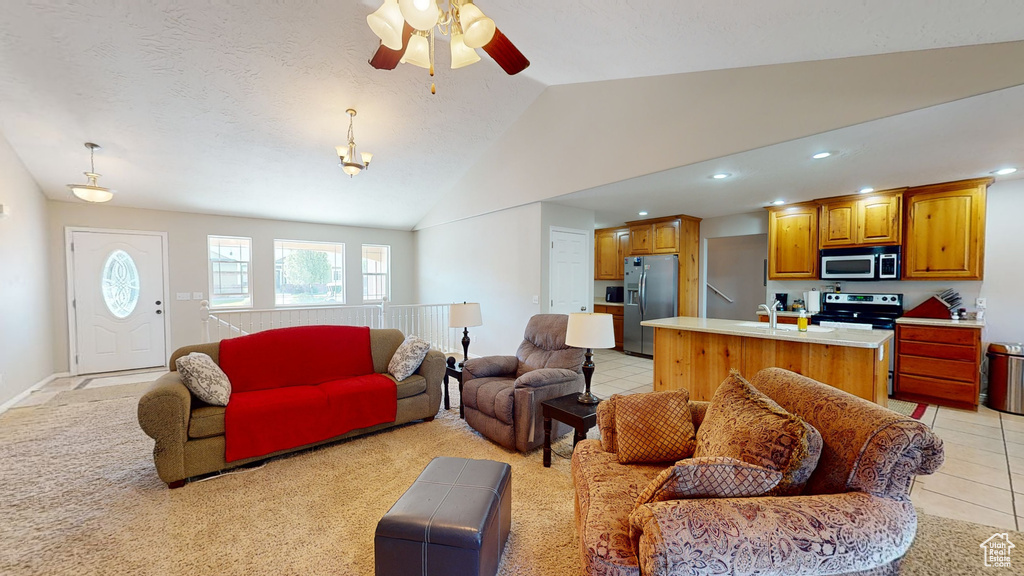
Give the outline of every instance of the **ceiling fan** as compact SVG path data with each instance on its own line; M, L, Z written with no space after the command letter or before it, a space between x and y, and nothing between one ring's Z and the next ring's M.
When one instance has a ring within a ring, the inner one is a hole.
M492 19L485 16L471 0L448 0L448 9L443 11L438 6L437 0L384 0L383 6L367 17L368 25L381 40L381 44L368 63L376 69L393 70L401 61L429 69L432 77L434 70L434 41L435 29L443 35L451 37L452 68L456 69L473 63L481 59L474 49L481 48L509 75L517 74L529 66L529 61L495 25Z

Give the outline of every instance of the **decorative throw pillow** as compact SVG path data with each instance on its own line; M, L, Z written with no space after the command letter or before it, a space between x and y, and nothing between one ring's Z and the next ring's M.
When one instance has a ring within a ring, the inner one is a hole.
M409 377L418 369L430 348L429 342L410 334L403 342L396 351L389 363L388 370L396 380L401 381Z
M688 404L689 397L687 391L664 391L618 396L615 405L615 422L618 462L623 463L674 461L692 456L695 448L695 432Z
M635 503L634 508L650 502L688 498L726 498L760 496L766 493L777 485L783 477L781 472L727 457L706 457L680 460L657 476L641 493Z
M193 395L210 405L227 406L231 393L231 385L227 376L208 354L196 352L176 358L175 365L185 385Z
M696 457L725 456L781 472L783 478L767 495L792 495L801 493L821 455L822 441L820 433L801 418L788 412L733 371L719 387L712 398L705 417L697 433Z
M614 394L598 405L596 413L597 424L599 429L602 448L605 452L612 453L618 453L618 447L615 423L615 412L617 400L622 395Z

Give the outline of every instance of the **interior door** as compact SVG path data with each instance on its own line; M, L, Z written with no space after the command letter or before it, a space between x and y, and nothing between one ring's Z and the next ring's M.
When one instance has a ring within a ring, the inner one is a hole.
M72 289L72 307L69 312L73 315L78 373L96 373L159 366L163 365L167 357L165 348L164 237L160 235L82 231L75 231L71 233Z
M567 314L575 312L591 312L592 304L588 299L593 282L588 271L589 258L588 239L591 235L584 231L552 229L550 234L551 242L550 265L550 304L549 313Z

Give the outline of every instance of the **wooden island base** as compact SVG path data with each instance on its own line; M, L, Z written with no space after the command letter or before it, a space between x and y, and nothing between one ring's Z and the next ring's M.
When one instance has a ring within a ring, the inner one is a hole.
M888 399L889 341L876 348L852 347L693 331L655 327L654 389L658 391L686 389L692 400L708 401L732 369L736 369L747 379L765 367L779 367L799 373L885 407Z

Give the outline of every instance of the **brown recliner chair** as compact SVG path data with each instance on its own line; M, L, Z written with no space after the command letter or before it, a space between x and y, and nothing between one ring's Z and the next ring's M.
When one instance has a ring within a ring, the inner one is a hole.
M526 452L542 444L544 435L541 401L583 391L584 385L582 370L585 350L566 346L565 341L568 316L557 314L540 314L532 317L527 324L523 340L515 356L492 356L467 360L463 369L462 398L467 423L486 437L508 448ZM567 433L571 428L559 422L553 422L552 438Z

